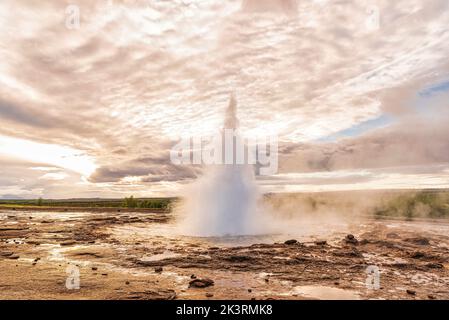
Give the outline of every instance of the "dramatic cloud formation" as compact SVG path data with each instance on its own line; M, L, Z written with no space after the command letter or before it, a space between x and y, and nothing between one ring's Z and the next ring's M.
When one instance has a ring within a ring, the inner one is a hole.
M259 178L266 191L368 188L448 187L449 149L449 95L449 3L445 0L373 0L359 1L231 0L173 1L151 0L70 0L2 0L0 7L0 197L66 197L176 194L180 186L201 173L201 167L174 166L169 160L169 150L181 136L212 134L221 124L229 93L237 92L240 126L246 135L277 134L280 140L279 175ZM79 29L74 19L79 8Z

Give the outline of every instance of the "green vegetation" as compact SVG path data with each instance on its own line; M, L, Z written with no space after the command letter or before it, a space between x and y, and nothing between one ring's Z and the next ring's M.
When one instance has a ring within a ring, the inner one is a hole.
M171 204L176 198L146 198L138 199L131 196L124 199L101 199L97 198L91 199L74 199L54 200L38 198L40 199L16 200L0 200L0 206L5 207L13 207L17 208L24 207L31 207L35 206L53 208L132 208L139 208L169 210Z
M416 192L404 193L390 199L383 201L380 205L375 208L374 213L377 216L389 216L404 217L412 219L412 218L427 217L434 218L449 217L449 192L429 191L420 191Z

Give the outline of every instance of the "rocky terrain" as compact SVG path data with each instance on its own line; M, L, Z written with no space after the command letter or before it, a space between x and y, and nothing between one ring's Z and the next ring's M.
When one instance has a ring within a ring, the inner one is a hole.
M412 221L367 219L362 223L349 223L330 233L318 233L298 235L284 234L266 236L219 238L195 238L176 235L172 215L168 213L101 211L34 211L2 209L0 213L0 299L449 299L449 221ZM79 274L79 288L71 286L73 277Z

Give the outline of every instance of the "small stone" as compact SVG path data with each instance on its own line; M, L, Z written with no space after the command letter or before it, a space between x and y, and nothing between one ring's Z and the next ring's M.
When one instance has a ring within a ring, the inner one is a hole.
M411 258L418 259L422 258L426 255L423 252L417 251L410 254L410 256Z
M99 269L97 267L93 267L91 268L93 271L97 271Z
M189 283L189 287L203 288L214 285L214 281L208 278L203 278L201 279L195 279L190 281Z
M409 289L406 290L407 294L412 295L416 295L416 291Z
M354 235L350 234L348 234L345 238L344 240L346 243L355 245L358 244L358 240L356 239Z
M125 284L128 285L131 283L128 281L126 281Z
M153 270L155 270L155 272L160 273L164 270L163 269L162 267L157 267Z
M315 245L326 245L327 243L327 241L325 240L321 240L319 241L315 241Z
M72 241L68 240L70 241L65 241L59 244L62 246L68 246L76 244L76 242L74 241Z
M100 275L104 276L108 276L108 273L103 273Z
M295 239L291 239L286 241L283 243L287 245L292 245L297 243L299 242Z
M246 290L250 293L252 292L252 289L250 289Z
M213 297L213 294L211 293L206 293L205 296L211 298L209 297Z
M196 279L197 277L193 274L189 277L192 279Z
M430 300L434 300L437 298L433 295L430 295L429 293L428 297Z

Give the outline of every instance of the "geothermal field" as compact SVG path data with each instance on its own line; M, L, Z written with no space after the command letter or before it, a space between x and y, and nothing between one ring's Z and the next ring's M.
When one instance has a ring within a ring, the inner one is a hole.
M272 224L279 229L271 233L237 236L206 237L183 235L177 223L176 214L166 209L87 209L80 207L35 207L3 205L0 211L0 298L5 299L445 299L449 298L449 219L414 212L411 216L405 216L406 203L417 208L426 205L436 212L443 209L436 202L449 198L446 192L424 194L417 192L390 193L386 192L349 194L345 193L289 195L271 195L263 200L267 206L277 210ZM360 198L384 198L385 208L360 206ZM79 289L70 289L71 277L79 272ZM434 205L423 202L424 198L434 200ZM377 283L371 275L378 272L379 276ZM209 230L206 223L201 230ZM329 206L335 209L329 214Z
M106 302L96 310L121 311L128 320L138 304L145 310L141 314L218 316L218 305L226 311L220 316L247 315L304 315L304 305L317 315L335 308L317 306L315 300L449 300L449 0L0 0L0 300L140 300L136 302ZM36 317L37 309L22 307L22 302L12 311L31 310ZM338 302L346 317L353 308ZM385 308L364 307L362 315ZM403 308L412 313L422 303ZM64 310L68 313L82 309L72 305Z

